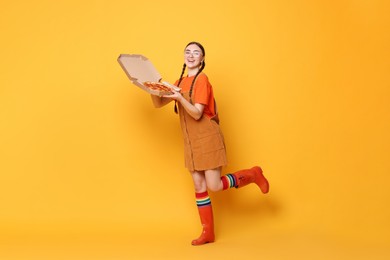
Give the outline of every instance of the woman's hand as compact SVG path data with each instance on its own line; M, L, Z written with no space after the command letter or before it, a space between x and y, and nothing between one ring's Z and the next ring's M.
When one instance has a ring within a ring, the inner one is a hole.
M172 91L173 93L168 95L164 95L161 97L167 98L171 98L169 99L175 100L179 102L181 102L181 101L183 98L182 94L178 91L172 89Z
M171 88L171 90L173 93L169 95L161 95L163 96L157 95L151 95L152 100L154 107L159 108L164 106L168 104L173 100L179 101L180 103L183 98L180 92L181 88L177 87L176 86L164 81L161 82L161 83Z

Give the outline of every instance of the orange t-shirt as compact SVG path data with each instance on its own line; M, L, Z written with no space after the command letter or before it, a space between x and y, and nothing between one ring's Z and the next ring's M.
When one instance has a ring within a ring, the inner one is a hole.
M192 98L193 104L197 103L205 105L204 109L203 114L210 118L215 116L216 112L214 96L212 86L209 81L207 75L201 72L198 76L194 85L192 93ZM192 76L190 77L183 77L180 86L182 92L189 92L191 87L192 82L196 76ZM178 81L174 84L177 85Z

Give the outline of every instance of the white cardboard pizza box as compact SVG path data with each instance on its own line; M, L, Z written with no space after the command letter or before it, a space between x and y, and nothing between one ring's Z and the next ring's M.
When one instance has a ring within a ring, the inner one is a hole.
M126 74L133 84L139 87L145 91L151 94L159 96L171 94L172 92L151 89L144 85L145 82L160 82L162 78L161 76L150 60L146 57L142 55L136 54L120 54L117 60ZM162 82L167 85L172 88L172 85L165 82Z

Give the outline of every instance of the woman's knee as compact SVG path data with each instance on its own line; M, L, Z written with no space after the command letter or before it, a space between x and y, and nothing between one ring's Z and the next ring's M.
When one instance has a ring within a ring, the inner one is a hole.
M207 188L206 181L204 174L203 174L199 172L192 172L192 176L195 190L197 192L202 192L206 191Z
M215 192L220 191L222 189L221 182L219 181L207 181L207 187L210 191Z
M207 190L207 186L206 183L200 182L194 182L194 186L195 192L199 193L202 192L206 191Z

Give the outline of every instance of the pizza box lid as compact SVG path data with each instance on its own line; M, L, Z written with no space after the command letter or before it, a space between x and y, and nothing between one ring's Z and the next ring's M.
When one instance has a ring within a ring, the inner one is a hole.
M171 92L151 89L143 84L145 82L160 82L162 78L161 76L150 60L146 57L142 55L138 54L120 54L117 60L128 77L133 84L139 87L143 90L153 95L159 96L172 94Z

